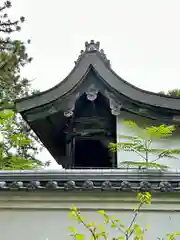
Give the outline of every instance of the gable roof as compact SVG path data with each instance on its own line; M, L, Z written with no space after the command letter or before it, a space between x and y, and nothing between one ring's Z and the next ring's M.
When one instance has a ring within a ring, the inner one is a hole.
M177 98L166 96L148 91L143 90L134 86L123 79L114 72L110 66L110 62L107 58L102 49L100 51L100 46L99 41L95 43L92 39L90 43L86 42L85 45L85 51L82 50L78 59L75 63L75 66L68 76L64 80L54 87L48 90L32 96L25 98L19 99L15 101L17 111L21 112L36 108L54 101L64 96L72 90L92 68L104 82L110 86L116 92L121 94L130 100L137 103L150 106L157 108L161 108L165 110L169 110L180 111L180 98Z

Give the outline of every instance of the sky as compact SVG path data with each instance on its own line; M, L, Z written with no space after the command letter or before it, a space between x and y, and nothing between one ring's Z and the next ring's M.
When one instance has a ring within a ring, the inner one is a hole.
M81 49L84 49L84 42L92 39L99 41L109 60L110 59L113 70L124 79L138 87L155 92L165 90L176 88L180 88L180 0L174 0L89 0L44 0L12 0L13 7L10 11L10 16L16 19L20 16L24 16L26 20L22 27L22 31L13 36L24 41L31 38L31 44L28 48L28 53L34 58L33 62L22 70L21 75L33 80L32 84L35 89L45 90L57 84L65 78L74 66L74 62L77 58ZM52 168L58 167L46 150L39 155L42 160L52 160Z

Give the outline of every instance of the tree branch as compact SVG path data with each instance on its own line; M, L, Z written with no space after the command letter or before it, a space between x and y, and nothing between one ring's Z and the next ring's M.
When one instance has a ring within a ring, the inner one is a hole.
M10 27L18 24L20 22L18 21L10 22L12 21L8 22L0 22L0 27L8 27L9 26Z
M92 229L88 227L86 223L82 220L80 214L77 214L79 213L75 211L75 213L79 220L84 226L91 234L94 240L97 240L97 238L95 234Z
M135 214L134 215L134 216L130 224L128 229L132 229L130 228L134 225L133 224L135 221L140 210L143 205L143 203L141 202L138 207ZM127 234L128 238L133 234L134 230L133 228L129 234Z

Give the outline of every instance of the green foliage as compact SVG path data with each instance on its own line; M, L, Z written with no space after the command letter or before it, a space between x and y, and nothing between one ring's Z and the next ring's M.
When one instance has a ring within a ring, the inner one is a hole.
M180 97L180 89L173 89L166 92L162 91L161 91L158 93L165 95L173 97Z
M173 232L175 233L168 234L166 235L168 240L176 240L176 236L180 236L180 232Z
M171 136L172 134L175 130L175 126L169 126L163 125L157 126L153 126L142 128L139 127L135 122L131 121L126 121L122 123L125 125L132 130L132 131L137 136L127 136L121 135L120 137L126 141L120 141L118 144L112 143L109 144L109 148L114 152L120 149L127 151L134 152L140 157L141 161L123 161L122 164L124 165L131 166L135 166L141 168L155 168L164 169L168 168L168 166L157 163L158 160L164 158L174 159L178 159L178 157L177 157L180 153L180 149L173 149L153 148L152 144L155 142L159 141L161 139L165 139ZM150 155L154 155L155 156L153 160L150 159Z
M0 112L0 170L14 170L33 169L37 167L42 165L41 162L35 159L35 151L32 152L34 153L28 153L29 146L31 146L31 139L27 138L24 134L20 133L19 132L14 123L14 112L11 110L5 110Z
M20 73L21 67L25 66L28 63L32 61L32 58L27 55L26 48L26 44L19 40L11 40L10 35L12 33L21 30L21 25L25 20L24 16L19 18L21 19L13 21L9 18L7 13L8 9L12 7L11 1L5 1L3 5L0 8L0 32L3 32L3 37L0 38L0 110L14 107L13 106L13 101L15 98L29 95L31 93L30 86L30 81L26 79L20 78ZM30 43L29 39L26 43Z
M141 240L146 239L146 233L150 227L147 223L146 228L142 228L137 222L137 218L140 211L143 206L143 205L148 204L148 206L151 202L151 194L147 192L145 193L138 193L138 197L139 203L137 207L133 210L133 213L132 218L128 226L125 226L122 221L115 216L111 216L104 211L105 210L100 210L99 209L98 214L102 215L104 219L104 225L106 226L99 225L93 222L88 222L86 218L81 214L80 210L76 207L72 207L70 214L70 219L75 219L77 223L83 226L89 232L90 236L88 239L96 240L105 239L103 240L108 240L109 239L109 235L107 231L108 226L112 229L116 230L116 234L118 231L118 236L112 236L111 240L129 240L133 238L135 240ZM78 229L74 228L73 226L69 226L68 229L70 232L70 237L71 235L74 240L83 240L87 239L86 235L78 232ZM176 236L180 236L180 232L174 232L176 233L166 234L167 240L175 240Z
M31 89L31 83L28 79L22 78L20 72L21 68L32 61L32 59L28 54L26 50L26 46L31 42L28 39L27 43L17 40L11 39L11 33L21 30L21 26L25 19L24 17L21 17L17 20L11 20L8 16L8 11L12 6L11 1L5 1L3 5L1 2L0 11L0 31L3 35L1 33L0 42L0 120L0 136L1 150L3 153L3 157L1 157L1 162L3 158L8 163L8 167L10 170L10 160L12 163L12 169L25 169L31 166L36 166L39 161L33 160L33 164L31 163L32 159L34 159L36 153L38 153L41 149L40 143L36 135L32 131L28 125L21 119L19 115L15 113L14 101L16 98L25 97L29 95L33 94L37 91ZM14 154L11 156L10 152L16 152L16 158L14 158ZM1 169L3 165L6 169L6 167L3 162ZM6 111L4 111L9 109L14 111ZM27 159L27 163L23 162Z

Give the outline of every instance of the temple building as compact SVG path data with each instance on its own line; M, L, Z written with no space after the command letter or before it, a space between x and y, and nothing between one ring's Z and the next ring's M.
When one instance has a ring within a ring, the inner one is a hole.
M103 49L100 49L100 42L89 41L85 43L85 50L81 51L73 69L66 78L54 87L46 91L30 97L22 99L16 101L16 107L26 121L31 127L57 162L65 168L114 168L121 167L121 162L130 159L138 157L134 155L122 152L113 153L109 151L108 146L109 142L118 142L120 134L126 134L127 132L121 122L125 120L132 120L137 122L140 126L146 123L150 125L166 123L167 124L175 124L177 127L177 134L175 134L168 144L169 148L178 144L178 135L180 120L180 98L174 98L143 90L136 87L127 82L119 76L112 70L110 62L106 56ZM177 161L169 163L174 168L178 168ZM165 148L167 143L162 143Z
M69 235L68 226L75 226L80 233L87 232L82 226L70 221L68 214L73 204L78 207L89 222L95 222L99 225L103 225L103 217L96 212L101 209L114 216L120 219L122 224L128 227L134 215L134 210L137 206L137 192L152 192L152 203L143 207L136 221L142 228L146 228L146 224L150 224L151 228L147 232L147 239L163 239L166 234L179 231L180 207L179 201L180 187L180 160L163 158L160 164L167 164L170 168L164 172L158 169L128 169L121 165L123 161L139 161L139 157L133 152L125 152L121 150L117 152L111 152L108 147L109 143L121 141L120 135L128 135L133 133L122 123L125 119L135 121L139 126L168 124L177 126L173 135L164 141L154 143L157 147L166 148L179 148L180 138L180 98L174 98L140 89L130 84L120 77L112 70L110 62L98 42L91 41L85 43L85 49L81 51L73 69L67 77L56 86L48 90L27 98L17 100L15 104L17 110L34 131L47 149L58 163L63 166L63 169L52 170L48 169L25 171L0 171L0 224L1 239L6 240L16 239L21 240L72 240L73 238ZM110 238L115 237L117 233L116 229L110 229L105 225Z

